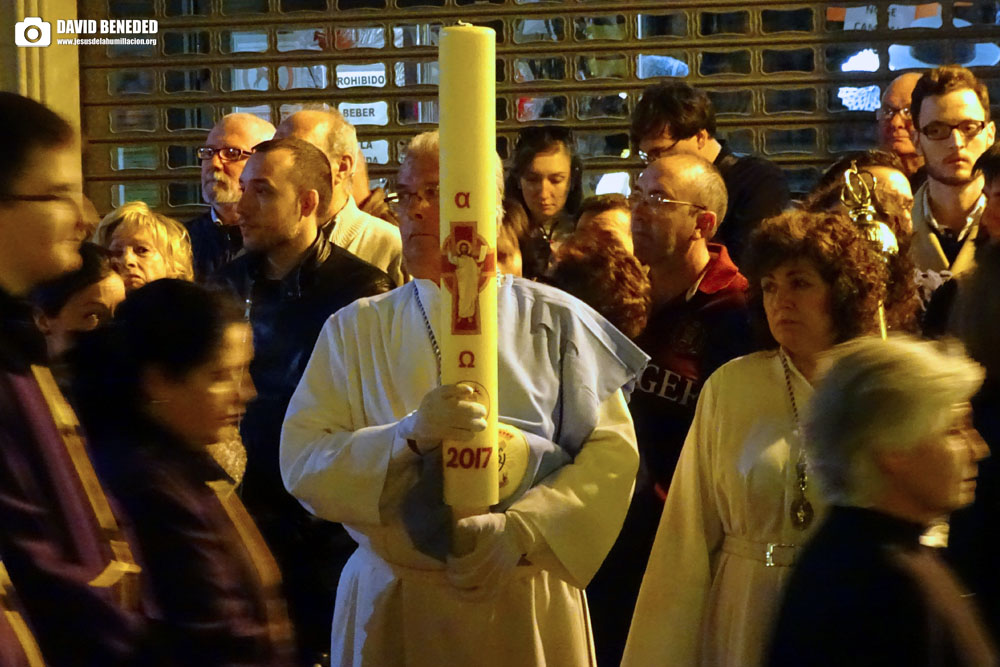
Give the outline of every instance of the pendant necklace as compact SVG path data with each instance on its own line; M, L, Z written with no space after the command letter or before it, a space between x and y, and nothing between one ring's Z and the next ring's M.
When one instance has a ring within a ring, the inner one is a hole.
M795 424L795 432L798 443L798 455L796 465L796 474L798 491L797 496L790 506L790 518L793 528L800 531L808 528L814 518L814 510L806 495L806 490L808 486L807 465L801 436L802 432L799 414L792 386L791 373L784 351L779 349L779 356L782 363L787 391Z
M442 357L440 347L429 321L429 318L420 296L418 286L414 283L414 294L435 356L437 374L438 386L442 383L442 375L441 371L442 365ZM499 269L496 269L496 276L498 287L502 284L502 275Z
M428 334L435 357L436 365L438 386L441 386L441 377L442 358L440 348L435 335L429 321L429 319L419 294L419 287L414 283L414 292L417 304L419 309Z

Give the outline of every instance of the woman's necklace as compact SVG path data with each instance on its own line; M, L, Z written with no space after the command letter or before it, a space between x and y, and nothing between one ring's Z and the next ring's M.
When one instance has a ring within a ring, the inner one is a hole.
M799 441L798 458L796 464L796 470L798 493L796 498L790 506L790 519L793 527L798 530L804 530L808 528L814 518L814 511L806 495L806 490L808 485L807 468L804 450L801 440L802 429L797 405L792 387L791 372L784 351L779 350L779 354L783 368L787 391L795 424L795 432Z

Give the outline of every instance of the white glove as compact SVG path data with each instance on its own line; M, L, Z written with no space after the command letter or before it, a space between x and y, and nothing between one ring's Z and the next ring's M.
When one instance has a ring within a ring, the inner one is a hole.
M442 440L466 441L472 439L475 434L486 429L486 408L472 399L474 393L471 387L461 384L452 384L435 388L424 396L418 409L399 422L397 433L400 437L415 441L421 453L426 453L440 447Z
M447 576L452 585L459 589L463 597L472 601L481 601L492 597L509 581L526 550L521 546L513 528L513 522L508 525L506 513L490 513L464 518L457 522L452 542L461 545L474 545L469 553L457 556L447 556Z

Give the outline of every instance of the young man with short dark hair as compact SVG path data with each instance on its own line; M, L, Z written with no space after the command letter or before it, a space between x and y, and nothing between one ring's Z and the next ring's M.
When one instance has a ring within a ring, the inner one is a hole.
M290 616L296 628L301 664L314 664L329 647L329 630L338 572L355 547L339 525L314 520L285 489L278 473L278 450L282 421L287 406L310 357L323 324L334 312L358 299L389 291L393 286L387 274L331 242L318 230L332 199L331 164L320 149L302 139L284 138L259 143L241 173L242 196L237 206L245 253L219 271L218 276L246 305L256 354L249 370L258 395L248 406L240 428L249 459L242 485L243 499L282 570Z
M649 86L645 89L631 117L630 135L632 146L646 164L671 154L692 153L710 162L721 172L728 192L729 207L725 218L720 222L716 240L726 245L731 256L738 262L749 235L763 219L778 214L788 203L790 197L784 173L774 164L762 158L735 154L724 141L715 139L716 123L714 107L707 94L684 83L671 82Z

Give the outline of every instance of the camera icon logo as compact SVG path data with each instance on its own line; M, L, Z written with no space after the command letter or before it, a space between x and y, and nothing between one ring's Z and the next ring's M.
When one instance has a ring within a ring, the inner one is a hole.
M26 17L24 21L16 23L14 29L14 37L15 45L21 47L48 47L51 43L51 24L42 20L38 17Z

